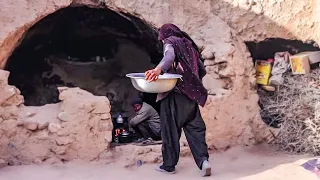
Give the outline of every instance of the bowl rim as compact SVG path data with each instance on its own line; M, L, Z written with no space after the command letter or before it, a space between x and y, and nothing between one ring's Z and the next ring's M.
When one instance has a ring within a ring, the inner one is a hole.
M177 79L182 78L182 75L178 74L165 73L162 75L160 75L158 79ZM125 75L127 76L125 77L128 77L132 79L145 79L145 73L130 73Z

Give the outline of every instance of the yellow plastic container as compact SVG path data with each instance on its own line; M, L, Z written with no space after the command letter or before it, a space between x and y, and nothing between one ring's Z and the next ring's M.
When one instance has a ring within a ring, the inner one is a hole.
M256 60L255 66L256 70L256 83L259 84L264 85L268 85L268 83L271 73L272 66L270 62L262 60Z

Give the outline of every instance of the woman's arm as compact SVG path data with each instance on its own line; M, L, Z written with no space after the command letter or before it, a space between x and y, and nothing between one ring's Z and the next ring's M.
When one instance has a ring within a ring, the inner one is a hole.
M167 72L167 70L171 67L174 62L175 58L175 54L173 46L171 44L167 44L165 45L164 56L160 63L159 63L157 67L151 70L146 71L146 80L150 82L152 81L156 81L161 73L162 72Z
M164 56L161 61L158 65L158 66L156 67L161 68L162 72L167 72L167 70L171 67L174 62L175 58L175 52L173 46L171 44L167 44L165 45Z

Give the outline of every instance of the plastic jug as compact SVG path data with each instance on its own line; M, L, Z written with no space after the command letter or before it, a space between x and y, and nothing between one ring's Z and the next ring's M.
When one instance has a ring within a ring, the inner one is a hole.
M117 122L118 124L122 124L124 120L123 119L121 115L121 113L117 118Z

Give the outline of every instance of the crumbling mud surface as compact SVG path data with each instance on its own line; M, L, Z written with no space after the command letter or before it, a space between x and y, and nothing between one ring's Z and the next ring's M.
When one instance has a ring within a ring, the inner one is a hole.
M249 41L261 40L274 37L281 38L320 41L318 30L319 24L319 8L314 0L303 0L298 3L291 1L280 1L274 2L264 0L259 2L251 1L223 1L219 0L203 1L156 1L144 0L140 1L118 0L105 1L101 0L51 0L32 2L21 0L16 1L4 0L0 2L0 25L2 29L0 33L0 68L4 68L8 59L23 38L26 31L41 19L62 8L73 6L88 6L92 8L107 8L120 12L130 14L145 21L158 29L164 23L171 22L176 24L191 35L191 36L201 48L208 74L203 81L210 94L206 105L201 111L207 126L207 142L211 150L223 150L231 146L255 144L271 137L270 130L262 121L259 113L258 98L256 91L253 64L250 55L244 42ZM36 149L46 146L54 149L47 152L66 160L79 159L92 160L99 159L100 152L109 152L108 140L112 137L105 135L110 133L108 121L102 121L100 116L108 116L108 109L103 113L96 113L89 111L97 107L95 103L104 103L108 107L108 100L104 97L96 97L79 89L66 89L60 93L61 102L58 113L67 112L67 117L72 116L71 121L64 122L58 121L62 128L66 128L70 130L59 135L58 131L49 137L54 139L54 142L46 144L41 143ZM16 125L20 119L19 112L23 110L22 99L17 89L13 87L15 94L14 99L5 100L1 107L6 110L1 116L8 129L16 129ZM15 152L7 149L10 138L16 137L13 133L9 133L5 130L1 139L1 152L6 150L7 157L16 157ZM23 143L26 149L35 147L27 146L34 140L38 130L28 130L22 125L20 135L23 131L30 137L24 136ZM32 153L19 158L29 162L34 161L34 157ZM105 123L107 130L99 131L101 121ZM78 95L87 101L81 101L82 105L75 100ZM29 123L28 128L34 129L37 125ZM65 138L62 142L58 140L58 146L55 138ZM90 142L84 146L80 145L88 140ZM81 93L79 94L68 93L73 91ZM82 128L84 132L83 137L80 132ZM95 137L95 141L91 141L91 136ZM83 122L73 126L75 122ZM62 147L68 147L65 152ZM79 112L81 116L77 114L75 110ZM59 151L53 147L59 147ZM21 99L18 104L17 99ZM60 155L61 151L65 155Z
M87 161L99 160L101 154L108 151L112 135L111 135L113 126L110 117L110 107L108 99L104 97L93 96L92 94L78 88L59 88L61 104L53 104L35 108L22 106L23 99L18 90L6 84L6 80L2 80L0 84L0 91L1 97L6 97L4 92L11 92L11 88L13 92L7 96L8 98L1 102L1 141L0 156L9 163L18 164L26 164L31 162L38 163L46 162L49 163L56 163L60 161L70 161L76 159ZM0 72L7 75L10 74L5 71Z

